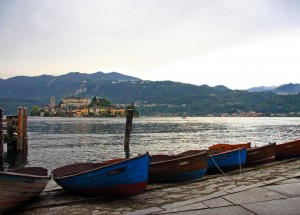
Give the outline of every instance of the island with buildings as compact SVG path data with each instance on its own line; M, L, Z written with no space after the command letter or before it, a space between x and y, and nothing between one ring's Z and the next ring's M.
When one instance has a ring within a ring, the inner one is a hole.
M33 106L31 112L31 116L48 116L71 117L116 117L121 116L121 117L126 115L126 109L131 108L129 109L134 109L135 115L138 115L138 111L135 108L133 104L127 105L113 105L109 100L102 98L96 97L96 96L92 98L86 97L70 96L65 97L56 105L55 97L50 97L50 104L45 105L41 107L39 106Z

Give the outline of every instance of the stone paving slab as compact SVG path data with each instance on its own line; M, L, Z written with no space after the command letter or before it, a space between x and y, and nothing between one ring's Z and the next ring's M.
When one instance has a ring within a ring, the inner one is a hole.
M273 191L277 192L286 196L293 197L300 197L300 183L292 183L290 184L285 184L279 185L267 186L266 188ZM300 210L299 213L300 215ZM300 202L299 203L300 205Z
M237 187L233 189L229 190L226 190L226 192L231 193L235 193L248 190L251 189L263 186L265 185L262 183L257 183L255 184L250 185L246 186L243 186Z
M227 206L229 207L224 207L214 208L199 210L189 211L179 212L175 213L177 215L230 215L255 215L255 213L253 213L239 206ZM173 215L175 214L173 213L169 213L169 215Z
M235 204L240 204L256 202L267 201L278 199L283 199L287 198L287 197L283 195L264 188L258 187L260 188L253 188L253 189L237 193L231 194L222 197L229 201L234 203Z
M142 210L138 210L133 212L125 213L125 215L141 215L152 214L162 211L163 209L157 207L154 207L146 209Z
M296 183L300 183L300 180L295 178L290 178L292 179L288 179L280 182L277 184L289 184Z
M288 179L284 177L279 177L277 178L273 178L275 179L268 180L264 182L261 183L265 184L270 184L275 183L286 180Z
M234 204L230 202L221 197L217 197L219 198L215 198L210 200L203 201L204 204L211 208L221 207L233 205Z
M300 177L300 171L296 172L298 173L291 174L287 177L289 178L296 178ZM300 160L300 159L299 158L299 160Z
M255 203L243 204L242 206L258 215L299 215L300 213L300 197L295 197L297 198L291 198L285 199L275 200L264 202Z
M187 211L192 211L204 209L209 207L201 202L197 202L199 203L193 203L195 204L188 205L181 207L175 208L160 212L157 214L163 214L174 213L178 214L176 213Z
M226 193L221 191L209 195L203 196L202 196L188 200L184 201L177 202L169 204L163 205L162 208L165 209L171 209L185 206L197 203L203 201L215 198L221 196L228 194Z

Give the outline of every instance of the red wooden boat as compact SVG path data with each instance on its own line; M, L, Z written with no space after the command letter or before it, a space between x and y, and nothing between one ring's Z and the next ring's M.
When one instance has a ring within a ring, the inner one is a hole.
M276 143L273 143L259 147L247 148L246 162L246 166L252 166L256 165L263 164L274 161L275 160L276 150Z
M46 186L51 176L47 174L47 169L40 167L27 167L20 169L12 170L5 172L0 172L0 214L10 209L17 207L39 195L43 190Z
M293 158L300 157L300 139L292 141L276 145L276 160L279 160Z
M181 182L185 181L198 179L202 177L206 174L207 169L208 155L208 150L192 150L188 151L175 155L152 155L151 160L149 172L149 182L161 182L166 183Z

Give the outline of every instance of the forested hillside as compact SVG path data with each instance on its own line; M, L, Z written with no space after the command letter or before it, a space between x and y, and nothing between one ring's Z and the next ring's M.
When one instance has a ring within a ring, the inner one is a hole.
M0 107L5 109L5 114L15 114L17 106L26 106L30 109L34 105L42 106L50 103L50 96L55 96L57 104L64 96L83 96L92 97L97 96L107 99L114 104L127 104L134 103L140 111L140 116L145 115L149 116L158 115L164 115L168 116L181 115L185 113L191 116L219 115L224 114L230 114L246 112L259 112L267 116L272 114L299 115L300 99L300 93L279 95L273 92L268 91L262 92L250 92L242 90L232 90L222 86L211 87L207 85L196 86L195 85L169 81L144 81L138 78L123 75L119 73L107 73L98 72L93 74L71 73L60 76L54 76L44 75L36 77L16 77L5 80L0 78Z

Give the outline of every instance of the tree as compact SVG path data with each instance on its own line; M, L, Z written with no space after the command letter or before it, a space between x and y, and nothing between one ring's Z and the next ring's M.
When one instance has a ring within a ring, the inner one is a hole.
M44 117L49 117L50 115L49 111L47 111L44 113Z
M32 116L40 116L40 110L39 106L33 106L30 114Z
M95 96L94 96L91 103L87 106L91 107L95 106L104 107L109 107L111 106L111 102L108 100L103 98L99 98Z

